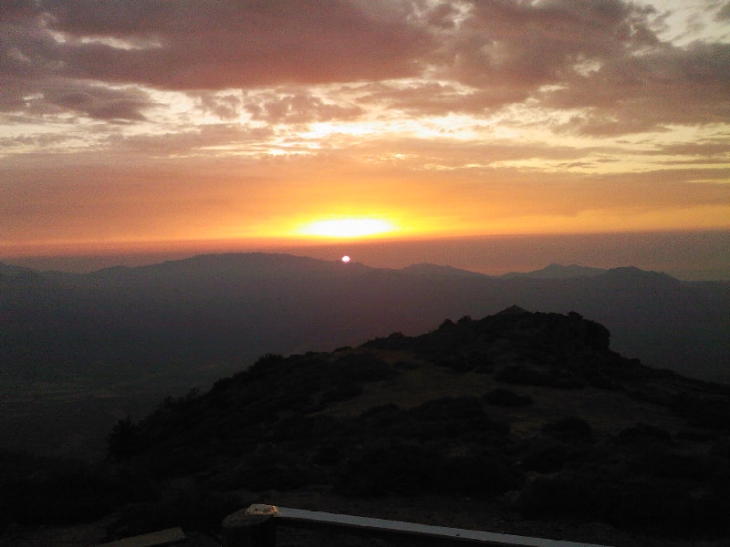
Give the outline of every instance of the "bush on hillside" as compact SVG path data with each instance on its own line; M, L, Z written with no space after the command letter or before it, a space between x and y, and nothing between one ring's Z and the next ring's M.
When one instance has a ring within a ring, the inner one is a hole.
M431 487L430 467L432 462L437 456L434 452L419 445L396 442L383 442L362 450L347 462L336 481L335 490L341 494L370 497L393 494L408 495L417 495L428 491Z
M535 370L525 365L509 365L500 370L496 373L495 378L499 381L510 384L519 385L546 386L554 383L555 379L551 376Z
M501 388L497 388L487 394L483 397L486 402L491 405L503 407L516 407L530 405L534 403L534 400L528 396L518 394L510 390Z
M224 518L242 507L242 502L234 495L208 491L192 486L181 490L173 495L161 500L130 504L121 510L120 518L108 530L108 541L149 533L172 527L181 527L187 530L192 530L218 533L221 523Z
M661 443L667 443L671 442L672 438L671 434L667 431L661 428L642 423L638 423L621 431L618 436L620 442L626 444Z
M593 428L584 420L577 417L569 417L553 422L547 424L542 428L544 433L564 441L587 441L592 442L594 439Z
M399 375L399 372L391 365L382 360L376 355L372 353L352 353L339 358L331 369L334 380L339 384L354 382L370 382L393 379Z
M363 450L346 464L337 480L336 491L347 495L366 496L441 494L452 494L488 497L521 487L524 477L504 456L485 452L468 456L449 456L432 448L395 441L388 441Z

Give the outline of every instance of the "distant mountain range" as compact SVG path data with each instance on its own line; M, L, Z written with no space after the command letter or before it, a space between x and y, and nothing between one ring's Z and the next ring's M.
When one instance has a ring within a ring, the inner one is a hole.
M503 275L504 278L523 277L541 279L566 279L580 277L594 277L606 273L607 269L588 267L576 264L565 266L553 263L542 269L531 272L519 273L521 272L511 272Z
M2 374L25 380L83 378L106 385L112 382L187 383L217 376L219 367L241 366L266 352L285 353L328 349L399 331L410 334L432 328L446 317L483 316L515 304L527 309L565 313L573 310L606 325L612 332L615 350L655 367L672 369L698 378L726 380L730 371L730 282L681 282L665 274L630 268L603 269L552 264L539 271L493 277L445 266L422 264L394 270L280 254L255 253L208 255L138 267L114 267L86 274L46 272L0 264L0 322L5 336L0 347Z

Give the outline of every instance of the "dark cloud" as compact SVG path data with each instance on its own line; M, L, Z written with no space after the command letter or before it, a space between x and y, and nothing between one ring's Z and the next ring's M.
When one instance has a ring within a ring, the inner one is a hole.
M46 103L66 110L71 110L95 119L112 120L140 121L146 119L140 111L152 105L145 93L135 90L114 90L99 86L83 86L78 88L54 90L45 97Z
M14 23L20 20L26 20L39 14L35 0L4 0L0 5L0 21L2 21L6 24Z
M0 112L17 111L24 109L26 102L24 98L30 87L21 79L8 75L3 75L2 88L0 92ZM40 90L40 85L35 88Z
M444 167L459 173L457 177L462 177L466 171L477 173L489 170L491 175L493 169L505 162L524 161L528 160L576 162L589 157L619 157L623 151L617 147L591 147L579 148L558 143L528 142L498 144L477 139L466 142L450 139L389 137L385 136L375 141L366 141L346 147L340 152L343 159L378 157L378 164L392 162L387 167L391 170L393 161L403 168L402 176L407 176L415 170L430 169L434 166ZM528 180L534 179L534 173L529 173L524 177ZM443 176L442 170L437 176ZM516 177L513 172L509 177ZM364 168L360 163L358 169Z
M668 155L682 155L697 156L707 158L726 159L730 152L730 143L726 142L688 142L686 143L667 145L658 150L656 153Z
M38 81L33 79L28 80L10 77L0 96L0 110L22 112L30 116L38 116L69 111L95 119L111 121L141 121L145 119L143 110L155 105L147 93L135 88L114 89L104 85L65 79L54 79Z
M213 114L223 120L231 120L238 117L241 113L242 101L240 97L234 94L229 93L221 96L211 93L202 93L197 97L198 103L198 107L201 111Z
M475 0L431 2L420 0L105 0L4 0L0 5L0 76L3 80L0 111L27 110L29 98L51 110L62 108L98 119L140 120L149 99L136 92L102 89L104 85L144 86L189 92L198 99L198 108L230 121L245 111L258 120L274 123L299 123L356 117L374 103L410 114L478 113L532 100L532 104L584 111L560 128L589 135L609 135L659 129L666 124L714 123L729 119L730 45L698 42L682 48L661 42L655 30L666 23L666 15L624 0ZM377 82L359 96L360 103L341 104L310 94L306 84ZM295 91L253 97L221 96L211 91L288 86ZM719 21L730 18L730 2L717 11ZM56 90L69 85L79 88L64 93ZM393 80L412 80L394 85Z
M730 94L730 44L696 42L685 48L665 47L657 48L645 54L605 63L595 73L585 77L576 76L569 81L569 86L545 96L546 104L559 108L589 108L588 112L577 117L570 123L584 133L597 135L628 133L660 128L664 125L722 123L730 119L730 103L727 99Z
M274 131L269 127L251 127L234 124L221 123L204 125L197 128L178 132L172 135L138 135L131 137L123 137L115 136L109 143L113 149L121 153L130 153L134 157L141 153L162 157L190 157L203 155L210 158L215 156L214 149L221 147L228 151L238 146L245 146L249 152L255 149L261 142L265 142L274 136Z
M68 137L64 135L60 135L49 133L35 134L6 137L0 137L0 150L9 151L16 147L25 148L32 148L47 151L58 145L62 145L68 142Z
M385 83L374 84L360 88L364 95L359 99L363 104L377 103L412 114L479 113L526 100L530 95L529 91L516 86L491 85L485 88L465 88L450 84L435 82L416 82L406 85L400 85Z
M528 88L561 81L582 62L607 60L625 55L629 51L655 44L659 41L649 27L649 16L653 11L618 0L591 0L580 2L569 0L549 0L541 2L524 2L513 0L473 1L473 14L444 52L451 57L448 61L454 76L469 83L484 85L495 81L514 83Z
M110 0L101 4L92 0L49 0L42 5L47 13L46 31L60 33L65 38L45 53L48 58L63 63L60 72L68 76L118 82L136 82L169 89L212 89L296 82L305 83L391 78L417 74L416 54L429 39L426 32L409 23L405 9L382 13L358 9L356 2L340 0L279 0L275 2L247 0Z
M345 106L328 103L319 98L303 92L289 93L281 93L273 92L263 97L259 96L247 98L245 108L254 120L265 121L269 123L288 123L292 124L353 119L358 117L365 112L361 107L354 105Z
M719 21L723 21L730 20L730 2L727 2L718 12L715 18Z

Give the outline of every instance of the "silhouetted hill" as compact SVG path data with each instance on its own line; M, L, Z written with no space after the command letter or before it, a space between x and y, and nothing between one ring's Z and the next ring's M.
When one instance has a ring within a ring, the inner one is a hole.
M564 279L580 277L594 277L606 273L607 269L595 268L574 264L568 266L564 266L553 263L542 269L530 272L510 272L501 276L505 278L522 277L540 279Z
M659 284L665 286L670 285L675 287L683 284L682 282L664 273L651 271L645 271L635 267L621 267L608 270L604 272L603 278L605 282L620 286L625 283L630 283L642 285Z
M400 271L410 274L425 276L460 278L489 278L493 276L488 276L479 273L447 266L438 265L430 263L421 263L419 264L411 265L404 268Z
M332 352L263 356L250 368L216 382L210 390L164 400L144 420L120 420L109 436L109 460L95 471L61 466L52 476L29 472L27 482L1 475L0 496L14 496L24 487L36 496L21 496L4 505L3 523L44 518L62 520L54 507L63 503L66 520L110 512L128 503L109 524L110 539L172 526L195 530L215 528L226 513L252 502L337 511L611 545L689 545L690 540L726 541L730 534L730 387L699 381L649 367L611 351L609 330L576 314L531 313L514 306L492 316L443 321L437 329L415 337L396 333ZM7 457L12 466L31 471L35 463ZM43 503L46 511L30 511L34 503ZM456 515L442 509L459 507Z
M11 265L0 262L0 276L14 277L35 272L35 270L29 268Z
M397 333L330 353L262 357L252 368L217 382L210 391L169 401L141 422L114 429L110 454L169 478L205 473L205 482L215 490L266 491L266 502L278 503L276 491L313 491L320 497L466 496L492 504L517 519L553 519L587 524L601 522L626 532L668 537L728 537L727 511L730 507L730 451L730 388L688 379L667 371L658 371L610 351L608 329L573 312L567 315L532 313L513 307L480 320L445 321L436 330L413 338Z
M340 261L328 261L286 254L260 253L231 253L223 254L200 255L185 259L137 267L112 267L88 274L92 278L108 281L120 280L125 282L141 280L157 280L163 283L209 280L237 282L242 279L275 278L287 279L296 276L319 277L334 277L358 275L373 269L357 263L345 264Z

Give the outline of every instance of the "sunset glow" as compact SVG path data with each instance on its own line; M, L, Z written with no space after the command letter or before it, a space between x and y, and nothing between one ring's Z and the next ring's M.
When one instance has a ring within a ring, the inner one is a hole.
M133 10L120 1L18 1L0 7L0 82L0 257L40 252L52 245L103 249L118 244L157 242L160 249L186 241L276 242L284 239L422 237L696 230L730 230L730 3L672 0L544 2L455 0L403 1L260 2L135 0Z
M300 235L327 237L328 238L357 238L370 236L392 232L395 228L390 222L383 220L365 218L339 219L325 220L314 222L306 226L299 231Z

